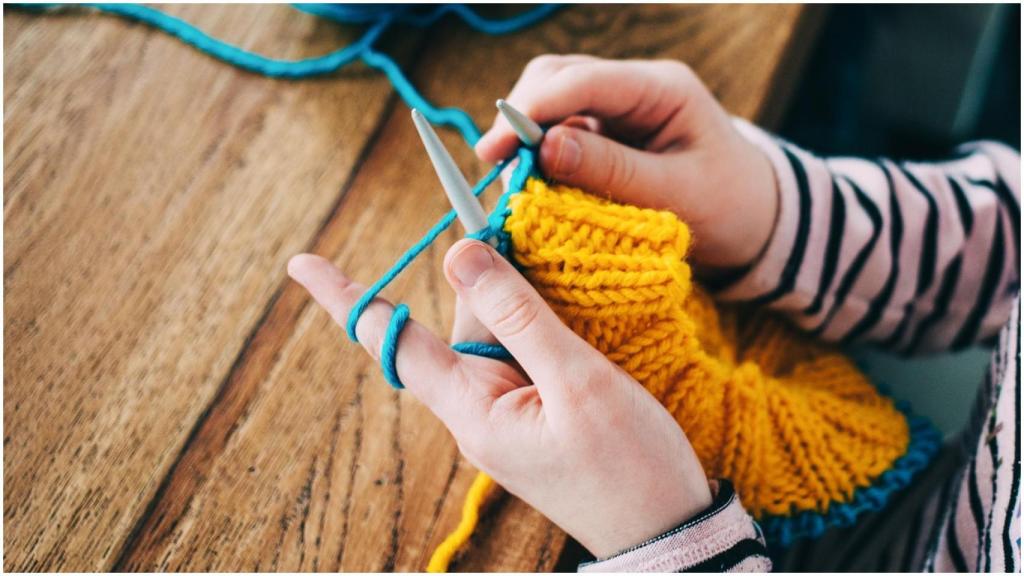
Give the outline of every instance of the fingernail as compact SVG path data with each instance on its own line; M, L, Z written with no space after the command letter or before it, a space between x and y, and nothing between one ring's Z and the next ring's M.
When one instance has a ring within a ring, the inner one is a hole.
M493 259L488 250L478 244L471 244L457 253L452 262L452 272L461 285L468 287L474 286L481 275L493 265Z
M488 132L481 137L474 146L474 153L483 161L495 163L501 160L501 158L495 158L493 148L491 132Z
M561 174L573 174L579 167L581 159L581 149L575 138L569 134L563 134L560 140L559 149L556 165L557 172Z
M487 147L488 135L491 132L487 132L478 140L474 146L474 153L480 154L482 149Z

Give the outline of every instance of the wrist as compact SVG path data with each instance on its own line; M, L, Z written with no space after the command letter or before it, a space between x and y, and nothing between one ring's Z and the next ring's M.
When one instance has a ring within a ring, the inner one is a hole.
M807 240L809 231L809 213L813 206L811 195L813 190L809 183L806 167L815 164L813 157L788 144L762 129L739 118L733 118L733 125L741 135L767 159L772 171L772 192L776 207L772 226L766 244L744 272L712 288L715 297L727 301L744 301L763 298L780 288L780 279L786 277L796 290L804 290L797 283L798 277L790 267L795 258L802 257L803 249L797 246ZM827 174L827 167L819 166L819 174Z
M739 159L738 166L734 168L740 181L736 183L735 191L741 195L744 208L740 212L745 218L739 232L744 239L742 245L742 253L738 258L743 264L736 268L750 266L763 254L773 234L777 224L780 201L778 181L772 162L762 149L745 137L741 131L733 130L737 151L734 157Z
M751 255L745 265L753 264L764 254L778 224L779 209L781 201L778 180L773 164L765 152L754 144L744 139L744 144L748 148L750 161L753 167L750 183L754 203L761 212L755 226L756 231L753 235Z
M740 118L732 118L733 134L739 143L740 172L744 181L737 187L744 191L745 201L749 209L745 211L750 217L747 239L748 241L743 267L748 267L756 262L763 256L777 229L782 201L782 194L776 167L766 150L768 135L752 124Z
M611 556L580 564L578 568L579 572L617 573L706 571L750 571L771 572L771 564L760 529L739 503L732 485L726 480L712 481L713 501L708 507L693 517L656 536Z
M762 148L750 140L739 126L726 123L703 143L700 161L705 177L701 207L705 211L695 210L697 216L687 213L694 228L694 250L689 259L703 279L710 275L729 275L750 266L763 254L773 235L778 217L780 198L775 166Z
M654 498L649 500L651 505L645 510L631 510L627 519L622 520L605 530L586 539L579 539L580 543L597 558L607 558L641 545L698 516L712 505L714 496L708 482L704 481L697 485L686 486L668 501Z

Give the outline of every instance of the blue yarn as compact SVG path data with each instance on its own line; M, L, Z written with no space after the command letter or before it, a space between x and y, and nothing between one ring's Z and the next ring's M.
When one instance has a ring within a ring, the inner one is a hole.
M146 6L134 4L95 3L78 5L143 23L176 37L204 53L239 68L273 78L297 79L331 73L356 60L380 36L390 23L389 18L379 21L354 43L323 56L294 61L273 59L247 51L212 37L183 20ZM44 10L66 7L61 4L44 4L40 5L24 5L20 7L36 10Z
M477 342L461 342L450 345L454 351L464 354L467 354L501 360L509 360L513 359L512 355L507 349L500 345Z
M395 308L383 340L380 354L382 369L385 378L394 389L405 389L397 374L397 345L400 334L410 314L409 306L401 302Z
M373 45L388 28L396 22L421 27L429 26L448 13L455 14L476 30L492 35L511 33L540 22L558 9L558 5L541 5L507 19L495 20L482 17L466 6L461 4L439 5L425 12L414 6L402 5L356 5L298 4L297 9L342 23L373 23L355 43L323 56L299 60L281 60L269 58L237 47L210 36L185 21L149 7L134 4L93 3L79 5L140 22L176 37L207 55L242 69L273 78L298 79L333 73L358 59L373 68L384 72L400 97L411 107L419 109L431 123L454 128L471 147L480 139L481 132L468 114L457 108L437 108L423 98L408 80L393 59L373 49ZM60 4L19 5L24 9L44 11L68 6Z
M459 132L470 147L474 146L481 136L481 132L467 113L457 108L436 108L419 94L401 71L397 64L389 57L367 47L361 55L363 62L369 66L384 72L399 95L410 108L418 109L433 124L448 126L455 129Z
M488 218L488 230L492 231L498 240L496 250L508 258L511 249L509 235L504 230L504 223L510 213L509 202L512 195L522 190L525 186L527 178L540 175L536 169L536 152L532 149L525 147L521 147L517 152L519 162L511 175L508 188L499 198L496 206Z
M482 17L464 4L447 4L440 7L436 16L425 25L429 25L446 12L451 12L457 15L467 24L478 31L491 35L502 35L515 32L538 23L552 15L561 6L553 4L540 5L530 10L506 19L494 20Z
M362 23L373 22L385 17L393 18L397 22L418 27L430 27L444 16L451 13L459 17L469 26L480 32L491 35L502 35L514 32L533 25L548 17L561 7L553 4L537 6L507 19L489 19L481 16L464 4L445 4L426 7L422 5L396 4L379 5L315 4L298 3L294 5L297 9L341 23Z
M456 212L451 210L396 261L394 265L367 290L351 309L346 325L347 334L352 341L358 343L356 328L360 319L375 297L389 284L455 220ZM510 196L524 188L527 177L534 173L535 157L533 150L523 147L517 153L519 163L513 171L508 189L499 199L498 203L488 219L489 226L483 230L467 236L483 241L493 237L498 237L498 251L508 259L509 253L509 235L502 229L509 210L508 203ZM385 378L394 388L404 388L395 368L395 356L397 352L397 342L409 316L408 309L404 304L399 304L406 309L400 314L397 306L388 327L382 345L381 362ZM512 359L511 355L503 346L476 342L464 342L452 345L454 351L497 359ZM497 179L503 169L511 162L510 158L493 167L473 188L473 194L479 197L486 188Z
M354 342L359 342L356 333L356 326L360 318L375 297L391 282L424 250L442 233L452 224L456 217L455 211L451 210L416 243L404 253L386 273L372 285L354 306L350 312L346 328L349 338ZM499 176L502 169L507 165L507 161L500 163L491 169L473 188L473 195L478 196Z
M385 17L397 18L404 12L409 10L412 5L404 4L326 4L296 3L292 5L298 10L343 24L357 24L375 22Z
M93 3L84 6L146 24L174 36L210 56L245 70L273 78L296 79L332 73L358 59L385 74L399 95L410 107L419 109L431 123L450 127L458 131L471 147L481 138L481 132L467 113L457 108L437 108L421 96L391 57L373 49L373 44L389 26L396 22L422 27L430 26L446 14L454 14L476 30L493 35L505 34L517 31L541 21L559 8L555 5L541 5L508 19L496 20L484 18L466 6L457 4L435 6L428 10L406 5L370 5L298 4L296 8L318 16L345 23L373 23L355 43L323 56L300 60L277 60L247 51L210 36L185 21L146 6L130 4ZM428 231L424 237L404 253L387 273L377 280L356 303L350 313L346 328L349 338L357 343L356 325L374 298L456 220L456 213L453 209ZM507 210L508 195L522 189L534 165L533 153L525 148L517 152L520 162L512 177L512 183L489 219L489 227L471 236L483 240L498 236L499 252L508 255L508 238L502 229ZM400 303L395 309L382 343L381 362L385 378L395 388L404 388L396 369L397 341L410 315L408 306ZM461 343L454 346L455 351L493 358L511 358L507 351L499 346L481 343ZM506 160L494 167L472 190L477 197L496 179L510 160ZM21 5L25 9L43 11L64 7L60 4Z
M451 210L415 244L402 255L389 270L366 291L351 309L346 326L347 335L354 342L358 342L356 328L360 319L375 297L390 283L456 219L456 212ZM467 236L483 241L493 237L498 237L498 251L508 259L509 253L508 234L502 229L509 210L508 203L510 196L523 189L528 176L534 173L535 157L533 150L523 147L517 153L519 162L513 172L508 189L499 199L497 206L488 219L489 227ZM390 322L382 344L381 362L385 378L394 388L404 388L395 368L395 356L397 352L397 342L409 316L408 309L404 304L399 304L406 309L400 314L397 306ZM511 355L503 346L477 342L464 342L452 345L454 351L496 359L512 359ZM479 197L486 188L497 179L503 169L511 162L510 158L493 167L473 188L473 194Z

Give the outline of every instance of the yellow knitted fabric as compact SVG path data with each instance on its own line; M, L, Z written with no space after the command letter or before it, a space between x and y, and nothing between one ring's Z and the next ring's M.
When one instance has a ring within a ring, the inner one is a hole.
M850 500L856 488L867 486L906 452L911 435L905 416L880 394L844 355L799 333L768 313L714 303L691 279L691 270L684 260L692 240L689 228L672 213L610 203L577 190L531 178L523 191L511 196L505 230L511 236L512 256L530 282L571 329L629 373L666 407L688 436L708 476L730 478L745 508L756 518L809 511L826 512L831 504Z

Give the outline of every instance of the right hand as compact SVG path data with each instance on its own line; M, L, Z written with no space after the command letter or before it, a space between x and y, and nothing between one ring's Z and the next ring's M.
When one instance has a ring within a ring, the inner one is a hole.
M748 265L758 257L773 231L779 201L774 171L765 153L738 133L727 114L687 65L674 61L614 61L585 56L547 56L531 60L506 100L541 125L552 125L542 143L539 156L541 170L548 178L626 203L673 211L692 228L695 241L690 260L703 269L728 269ZM480 159L494 163L512 154L520 143L506 120L499 113L492 128L480 139L475 149Z

